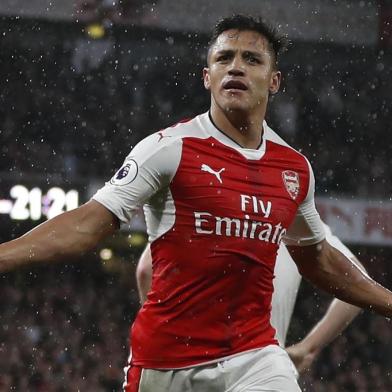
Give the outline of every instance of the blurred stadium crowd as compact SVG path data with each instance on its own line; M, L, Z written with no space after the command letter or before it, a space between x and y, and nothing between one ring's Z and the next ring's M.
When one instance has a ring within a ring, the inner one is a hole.
M0 138L0 168L3 173L18 177L28 175L57 176L65 180L87 178L103 181L117 168L133 146L148 134L208 108L208 95L202 89L201 70L205 63L205 48L207 37L139 29L109 28L101 39L93 39L80 26L57 23L1 20L1 26L6 33L0 42ZM0 390L59 391L115 391L120 389L123 368L128 353L127 332L138 306L135 290L101 269L98 264L83 266L68 266L13 274L2 281L0 288ZM312 162L317 180L318 194L337 193L355 197L387 198L392 187L390 168L392 153L392 136L387 131L392 119L390 96L392 85L392 54L375 48L338 46L332 43L295 42L282 59L281 66L284 76L283 91L275 96L268 116L269 122L288 141L305 152ZM302 378L304 391L325 391L386 392L392 390L391 329L385 319L364 313L338 341L325 351L313 369ZM296 311L291 341L304 335L304 319L310 324L316 319L315 302L320 313L325 309L327 298L313 295L312 289L304 287ZM377 257L376 277L382 281L392 271L386 262L391 251ZM362 262L371 260L365 253Z
M119 391L124 377L123 371L128 355L128 330L137 308L137 298L134 291L123 285L119 280L100 269L98 263L64 267L38 269L34 275L15 275L15 279L2 282L0 290L1 299L0 360L0 391L38 391L42 392L79 391Z
M109 273L97 261L61 266L36 268L33 272L16 273L3 280L0 287L0 309L1 315L0 342L0 391L33 391L46 392L79 391L112 392L120 390L123 378L123 369L128 353L128 331L139 305L131 272L125 280L117 275ZM388 392L392 390L392 334L390 322L379 316L365 311L338 340L324 350L312 368L301 377L301 385L304 392ZM288 344L297 341L324 312L330 300L327 296L315 291L309 284L302 285L288 338ZM375 278L385 285L392 272L389 262L391 254L379 253L374 263L366 250L357 250Z
M0 129L3 142L0 151L0 166L14 172L52 172L66 177L95 176L107 178L137 142L148 134L208 108L208 94L203 91L201 71L205 63L205 51L206 37L163 35L155 31L131 30L109 31L103 39L95 40L80 31L65 27L59 29L47 24L27 26L31 34L19 34L27 28L20 22L19 26L8 32L1 44L2 57L0 61L1 81ZM294 43L282 58L281 67L284 76L283 91L273 98L268 120L290 142L304 151L313 164L320 193L337 192L355 196L384 198L392 187L392 179L388 171L392 154L392 139L387 130L392 118L389 102L392 79L392 55L374 48L341 46L325 43Z

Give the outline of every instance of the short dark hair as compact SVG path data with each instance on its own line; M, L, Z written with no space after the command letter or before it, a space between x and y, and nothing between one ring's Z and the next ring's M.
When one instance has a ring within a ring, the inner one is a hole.
M277 66L279 54L286 49L288 42L287 37L279 33L277 29L266 22L260 17L255 18L255 17L239 14L237 14L232 16L224 18L218 21L213 30L208 45L208 51L209 51L220 35L227 30L235 29L241 31L249 30L250 31L255 31L267 39L271 51L274 56L275 64Z

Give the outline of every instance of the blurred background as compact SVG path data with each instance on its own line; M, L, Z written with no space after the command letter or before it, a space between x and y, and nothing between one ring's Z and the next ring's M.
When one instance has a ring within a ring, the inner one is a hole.
M201 79L210 29L218 18L239 12L261 15L290 37L291 45L279 63L284 76L282 91L272 99L267 118L269 124L287 141L307 155L313 166L317 182L317 205L324 219L356 254L375 279L392 289L392 172L391 98L392 84L392 1L316 0L171 1L129 0L1 0L0 10L0 241L11 240L49 218L84 203L121 165L124 158L140 139L181 119L209 109L209 95L204 91ZM95 252L63 265L38 267L0 276L0 391L119 391L123 380L122 370L128 354L128 328L140 306L134 276L136 262L147 241L143 217L139 215L115 237L109 239ZM365 311L349 328L346 333L326 349L312 369L301 378L303 391L392 391L392 325L380 316ZM304 283L301 288L289 335L289 344L301 338L326 309L330 298Z

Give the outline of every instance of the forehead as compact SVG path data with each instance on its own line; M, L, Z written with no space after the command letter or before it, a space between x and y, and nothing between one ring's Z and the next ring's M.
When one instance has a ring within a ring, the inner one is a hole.
M246 30L242 31L233 29L222 32L217 38L211 49L212 52L216 52L222 50L239 49L248 50L266 53L269 53L269 42L264 36L259 33L255 31L250 31Z

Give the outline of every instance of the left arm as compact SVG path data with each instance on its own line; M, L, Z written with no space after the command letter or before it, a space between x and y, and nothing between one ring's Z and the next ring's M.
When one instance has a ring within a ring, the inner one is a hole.
M288 250L296 263L301 274L308 280L321 289L344 301L363 308L373 309L378 313L387 317L392 317L392 292L382 286L373 280L339 251L324 240L316 244L305 246L288 246Z
M306 336L303 340L285 349L294 363L299 373L309 369L322 350L338 336L343 332L343 331L353 320L360 313L360 308L346 303L334 298L327 311L323 317Z
M342 333L359 313L361 309L355 306L348 304L337 299L333 299L324 315L315 325L307 335L300 341L285 349L293 361L297 369L300 373L310 368L312 364L316 359L322 350ZM326 236L328 243L341 252L355 264L366 274L366 269L348 247L342 243L338 237L334 236L328 226L324 225Z

